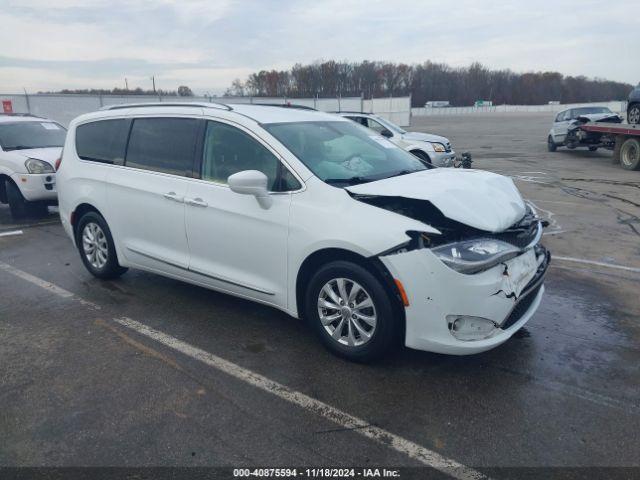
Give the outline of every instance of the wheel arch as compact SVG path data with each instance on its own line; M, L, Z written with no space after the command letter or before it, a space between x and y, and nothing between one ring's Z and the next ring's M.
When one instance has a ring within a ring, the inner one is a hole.
M353 251L341 248L323 248L312 253L305 258L300 267L297 274L295 291L296 295L296 304L298 316L302 317L304 310L304 299L306 286L311 277L318 269L322 265L332 261L340 260L349 261L359 265L366 269L378 279L390 294L390 299L393 305L394 313L400 316L402 328L401 338L404 338L405 328L405 312L401 297L393 277L386 267L378 257L365 257Z
M82 203L76 206L71 215L71 225L73 229L74 235L74 239L77 235L77 226L80 220L86 213L90 212L94 212L105 218L103 214L93 205L89 203Z
M8 180L13 182L13 181L8 175L0 173L0 203L8 203L8 201L5 182Z

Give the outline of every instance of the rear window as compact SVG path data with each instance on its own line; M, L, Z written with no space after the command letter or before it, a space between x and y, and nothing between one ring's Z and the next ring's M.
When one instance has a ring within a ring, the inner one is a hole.
M82 159L120 165L124 163L125 150L130 121L126 119L114 119L112 120L103 120L85 124L78 126L76 130L76 149L78 156Z
M126 157L126 166L183 176L187 176L192 173L198 132L198 120L183 118L138 118L133 121Z

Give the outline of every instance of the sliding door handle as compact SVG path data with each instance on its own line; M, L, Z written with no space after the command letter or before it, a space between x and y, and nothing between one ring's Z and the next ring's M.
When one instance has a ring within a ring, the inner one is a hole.
M178 196L174 191L163 194L163 196L164 198L170 200L175 201L179 203L183 203L185 198Z
M202 198L195 198L191 199L187 198L186 200L185 198L185 203L188 205L199 207L207 207L209 203L205 202Z

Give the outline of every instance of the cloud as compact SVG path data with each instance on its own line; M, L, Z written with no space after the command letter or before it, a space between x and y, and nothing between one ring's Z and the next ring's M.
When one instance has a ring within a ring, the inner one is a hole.
M418 2L411 0L317 0L304 2L291 0L111 0L4 0L0 16L0 91L35 90L49 90L55 88L111 87L122 84L124 77L147 87L149 75L156 75L162 88L173 89L184 83L199 91L222 92L234 79L259 69L288 68L296 62L307 63L319 59L358 60L362 59L410 62L437 61L461 67L477 60L493 68L510 68L517 71L556 70L566 74L593 76L636 83L640 78L640 65L631 49L638 37L636 21L629 13L636 7L631 1L581 0L578 7L569 0L510 1L486 0L482 2L461 0L451 3L429 0ZM616 62L602 61L614 57Z

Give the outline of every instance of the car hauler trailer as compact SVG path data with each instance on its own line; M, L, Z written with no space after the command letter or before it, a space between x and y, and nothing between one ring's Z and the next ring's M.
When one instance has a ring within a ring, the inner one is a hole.
M640 125L601 123L596 122L585 124L579 127L589 138L589 143L597 143L606 148L613 149L613 157L614 163L620 162L622 167L628 170L640 170Z

